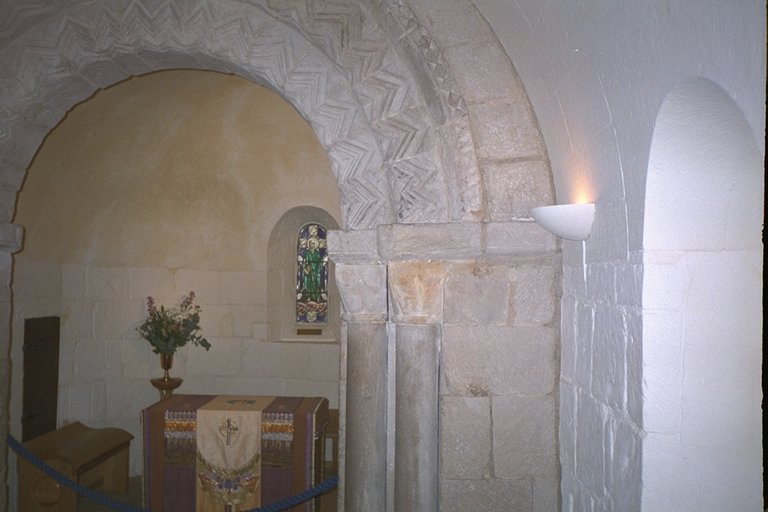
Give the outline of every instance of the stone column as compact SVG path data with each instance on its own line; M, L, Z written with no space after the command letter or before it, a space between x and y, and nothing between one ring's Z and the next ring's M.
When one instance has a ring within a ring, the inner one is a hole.
M0 436L4 443L10 427L9 411L11 382L10 377L10 348L11 300L12 254L21 249L22 243L22 227L7 223L0 225L0 325L4 326L0 330ZM0 506L0 510L6 510L8 505L7 470L8 466L8 450L0 450Z
M433 325L396 325L396 380L395 511L437 512L438 466L438 350L437 327Z
M439 362L439 330L436 324L440 322L442 309L442 285L445 273L443 263L415 261L390 262L389 275L390 296L396 328L395 439L395 511L436 512L438 508L438 456L439 400L438 380Z
M387 424L386 420L387 386L387 319L386 266L377 261L375 233L368 231L349 232L331 231L328 238L330 256L335 263L335 275L342 302L342 319L347 341L342 340L346 363L346 379L341 385L346 391L343 406L345 423L341 433L344 444L343 477L343 509L353 511L384 512L386 507L386 456Z
M385 323L362 323L356 322L347 324L347 360L345 454L345 482L344 501L346 510L384 511L386 503L386 397L387 339Z

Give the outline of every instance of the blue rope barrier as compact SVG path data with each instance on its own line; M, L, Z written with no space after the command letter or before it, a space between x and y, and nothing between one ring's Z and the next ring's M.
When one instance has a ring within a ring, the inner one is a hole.
M6 443L17 455L25 459L59 484L95 502L120 512L152 512L147 509L138 509L126 504L112 499L100 493L79 484L52 468L25 447L12 436L8 434L6 438ZM336 487L338 483L338 476L332 476L316 486L288 498L272 504L250 510L245 512L281 512L310 500Z
M330 490L338 485L338 476L332 476L314 487L293 496L272 504L247 511L245 512L281 512L295 506L303 503Z
M100 504L120 512L150 512L145 509L137 509L126 504L112 499L104 495L94 491L70 479L54 469L40 459L9 434L6 438L7 445L18 455L22 457L32 464L49 477L61 485L74 491L79 494Z

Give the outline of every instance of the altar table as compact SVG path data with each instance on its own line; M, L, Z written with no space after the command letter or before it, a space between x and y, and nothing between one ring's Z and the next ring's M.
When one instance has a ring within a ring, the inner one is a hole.
M197 418L199 409L205 409L207 404L224 402L261 408L260 506L264 506L289 497L318 484L326 477L323 473L326 428L328 423L328 400L320 397L274 397L231 395L172 395L144 409L141 413L144 437L144 506L155 512L195 512L196 503L197 473L196 468L197 446ZM320 500L316 498L288 510L292 512L319 512ZM227 429L222 425L221 432L226 435Z

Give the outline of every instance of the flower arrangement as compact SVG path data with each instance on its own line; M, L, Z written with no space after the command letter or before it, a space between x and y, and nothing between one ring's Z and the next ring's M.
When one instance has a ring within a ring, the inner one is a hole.
M177 349L189 343L199 346L209 350L211 346L207 340L200 335L200 329L199 324L201 307L195 303L195 293L191 290L188 295L184 297L177 309L171 308L166 309L163 305L158 307L151 296L147 297L147 304L148 316L145 320L137 329L141 336L151 344L155 354L173 355Z

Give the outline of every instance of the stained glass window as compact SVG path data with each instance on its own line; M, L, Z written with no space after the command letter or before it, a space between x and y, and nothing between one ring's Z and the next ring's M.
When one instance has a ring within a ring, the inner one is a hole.
M327 229L321 225L316 223L311 223L302 227L299 232L297 248L296 305L296 323L320 324L328 322L328 280Z

